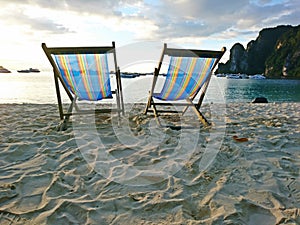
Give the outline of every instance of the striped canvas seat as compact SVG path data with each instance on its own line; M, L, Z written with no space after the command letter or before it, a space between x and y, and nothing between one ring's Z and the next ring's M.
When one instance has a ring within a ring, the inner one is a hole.
M112 98L112 93L111 89L108 65L107 58L107 54L77 54L75 55L54 55L57 64L62 78L70 91L77 96L79 100L84 100L95 101L100 100L106 98Z
M160 93L158 94L154 94L153 97L163 100L171 100L169 101L178 100L183 100L190 97L195 95L207 80L209 78L210 72L215 62L216 58L202 58L180 57L171 57L165 83Z
M158 116L164 113L178 113L178 111L171 110L167 108L167 110L157 109L157 107L169 106L183 106L185 107L181 113L184 114L189 107L191 107L197 115L199 119L205 126L210 124L200 111L200 108L206 92L212 73L214 69L225 52L227 48L223 48L221 51L188 49L168 48L165 43L160 60L157 68L155 68L153 81L145 111L145 115L149 112L153 112L159 125L161 125ZM168 69L162 89L157 93L155 88L162 64L164 63L165 56L169 56L170 58ZM200 94L198 102L194 102L195 98ZM162 101L159 102L155 102L154 98ZM185 99L185 103L181 101Z

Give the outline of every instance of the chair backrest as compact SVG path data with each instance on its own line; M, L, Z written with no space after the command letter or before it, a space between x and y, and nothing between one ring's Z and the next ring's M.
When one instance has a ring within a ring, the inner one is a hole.
M80 100L84 100L95 101L107 98L112 98L112 93L110 79L110 73L108 63L108 54L114 54L115 68L116 75L118 76L114 42L113 45L108 47L79 47L57 48L47 48L43 43L43 48L54 70L54 72L60 80L67 92L70 92Z
M180 49L166 48L165 46L163 53L165 55L169 55L170 59L168 71L166 75L166 79L161 91L158 95L154 96L159 99L166 100L182 100L196 95L205 83L209 82L212 72L215 67L224 53L225 52L225 48L221 51L194 50L188 49Z

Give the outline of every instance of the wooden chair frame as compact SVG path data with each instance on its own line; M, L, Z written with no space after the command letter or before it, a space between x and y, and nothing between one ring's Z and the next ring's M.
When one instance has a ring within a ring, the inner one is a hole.
M120 114L124 115L124 106L122 90L120 71L117 64L117 60L115 46L115 42L112 42L112 46L90 47L47 47L45 43L42 43L42 47L49 61L53 68L55 85L59 110L59 114L61 121L60 130L65 129L70 116L80 114L105 113L113 112L117 112L120 117ZM63 79L59 69L55 61L52 56L52 54L58 55L77 54L113 54L115 75L116 79L116 84L117 88L111 93L116 95L117 108L103 109L89 110L79 109L77 102L77 98L68 88L66 84ZM60 82L71 102L70 106L66 112L64 111L63 106L60 89L59 82ZM75 107L76 112L72 112Z
M146 114L149 112L153 112L157 122L161 127L161 124L158 118L160 114L169 113L178 113L177 111L167 110L158 110L156 106L185 106L182 112L182 116L190 106L196 114L200 121L206 126L210 125L210 123L204 116L201 112L200 109L212 75L213 71L218 64L221 58L224 54L227 48L223 47L221 51L205 50L186 49L168 48L166 43L164 44L163 50L159 61L158 66L154 71L154 76L151 91L150 89L148 100L144 114ZM175 101L171 103L165 102L155 102L153 97L155 88L160 71L165 55L179 57L189 57L212 58L217 58L209 72L209 77L200 89L192 96L185 98L186 102L177 102ZM194 103L195 97L201 92L198 102Z

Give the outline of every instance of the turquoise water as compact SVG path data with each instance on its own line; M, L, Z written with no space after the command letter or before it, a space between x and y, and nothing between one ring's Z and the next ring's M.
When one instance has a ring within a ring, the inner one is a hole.
M269 80L271 79L261 80L239 79L239 80L223 78L217 78L213 76L208 92L209 92L207 101L212 102L216 100L223 100L227 102L250 102L256 97L266 97L271 102L300 102L300 80ZM23 74L14 72L10 74L0 74L0 103L35 103L39 104L56 103L56 96L52 72L47 72ZM124 102L146 102L149 90L150 90L152 82L152 76L141 76L133 79L123 78L122 79L124 98ZM67 101L67 96L63 94L63 99ZM162 84L162 78L160 78L159 84Z
M258 80L248 79L233 79L221 78L220 82L222 82L225 87L225 95L226 101L231 102L247 102L252 100L257 97L266 97L269 102L300 102L300 80L295 80L273 79Z

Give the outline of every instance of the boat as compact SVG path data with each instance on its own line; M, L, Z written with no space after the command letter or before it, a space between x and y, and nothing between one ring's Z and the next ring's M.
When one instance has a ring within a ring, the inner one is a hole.
M256 75L249 76L249 79L266 79L266 77L260 74L256 74Z
M29 73L30 71L26 69L27 70L17 70L17 72L22 73Z
M247 79L250 77L246 74L242 74L238 73L240 74L230 74L226 75L226 78L231 79Z
M230 74L226 75L226 78L231 79L243 79L241 78L243 77L238 74Z
M40 70L39 69L31 68L28 70L31 72L40 72Z
M22 73L26 73L37 72L41 72L37 69L33 68L28 68L30 69L21 70L17 70L17 72Z
M216 77L226 77L226 74L215 74Z
M124 72L123 74L122 72L120 76L123 78L134 78L139 76L139 74L135 73L130 73Z
M249 79L249 76L246 74L240 74L241 78L244 79Z

